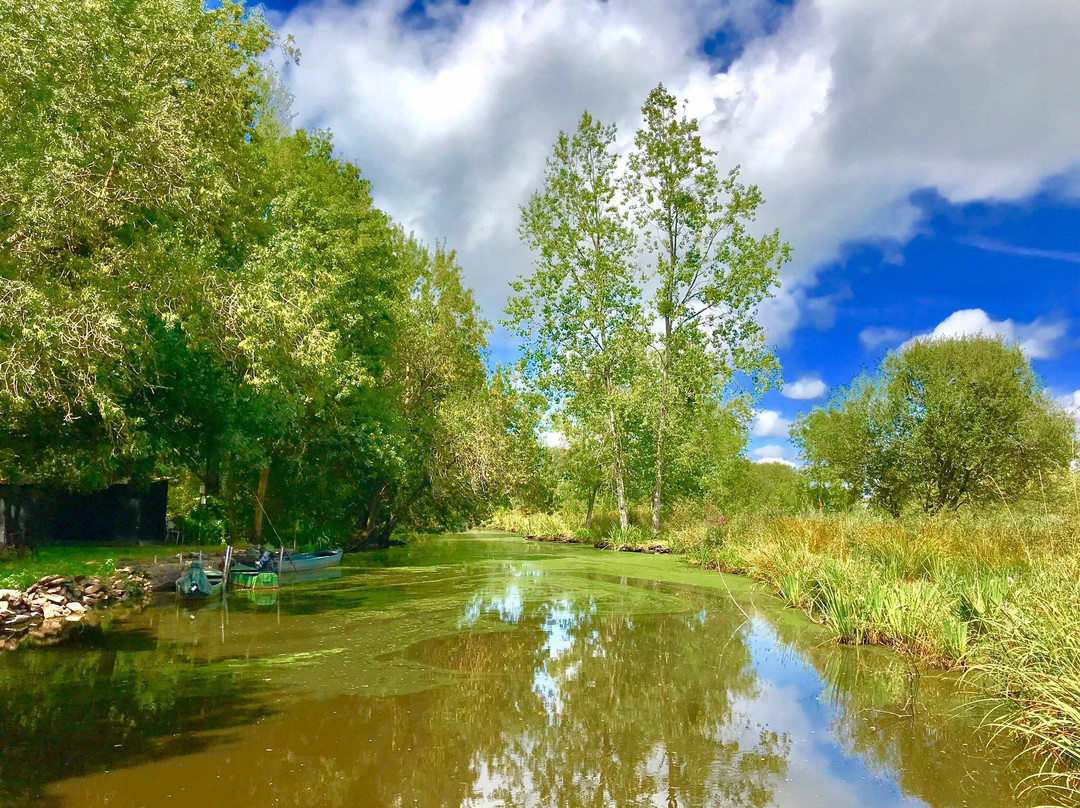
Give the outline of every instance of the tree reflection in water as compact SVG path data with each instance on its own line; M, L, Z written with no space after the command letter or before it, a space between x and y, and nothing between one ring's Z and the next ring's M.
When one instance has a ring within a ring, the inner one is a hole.
M974 735L978 718L960 711L955 681L924 675L914 682L903 659L881 649L838 648L820 628L743 585L738 606L718 575L689 571L671 559L621 558L588 551L567 551L548 558L447 564L366 570L329 587L298 594L282 590L279 611L233 610L227 633L214 620L162 621L140 664L147 682L155 669L177 678L155 685L145 713L100 708L107 733L120 734L130 722L146 723L133 738L148 739L187 710L205 717L209 729L227 725L221 706L261 691L272 714L236 713L234 727L211 744L189 722L179 727L177 754L126 757L96 750L81 775L50 786L47 794L56 804L93 808L184 804L454 808L598 808L602 806L708 806L804 808L1014 806L1013 788L1025 771L1010 764L1015 748L984 749ZM94 742L83 713L74 709L71 754ZM42 661L29 676L26 696L60 678ZM72 676L106 705L103 689L116 677ZM55 719L26 738L61 730L62 703L69 695L56 695ZM27 769L47 767L25 756ZM22 732L9 719L5 732ZM174 648L187 641L186 658Z
M731 709L736 697L751 697L756 684L738 625L702 611L692 615L602 615L594 601L563 599L538 603L526 631L478 633L423 643L412 654L430 664L471 674L443 692L446 714L454 714L465 700L474 719L447 736L469 734L469 723L485 725L491 716L500 716L500 726L489 726L483 742L475 745L469 765L477 774L473 787L478 796L507 805L571 806L661 804L673 806L765 806L771 801L771 783L786 772L787 739L767 729L753 727ZM489 599L486 608L508 616L516 610L505 608L521 599L518 590L509 590L504 598Z

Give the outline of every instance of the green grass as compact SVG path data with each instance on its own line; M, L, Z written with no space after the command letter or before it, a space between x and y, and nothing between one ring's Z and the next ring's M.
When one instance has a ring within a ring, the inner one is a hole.
M23 589L43 576L56 574L67 577L82 575L105 574L111 572L119 565L131 560L151 559L156 555L161 561L182 552L188 554L199 551L210 552L215 548L170 545L158 547L142 546L125 547L94 545L61 545L39 547L34 553L21 557L13 555L0 555L0 589Z
M527 536L535 536L542 539L567 538L586 544L594 544L602 541L614 546L646 547L654 543L649 529L645 526L644 515L635 512L628 527L625 531L620 528L617 515L610 513L597 513L590 528L584 528L584 515L572 513L526 513L514 510L504 510L496 513L487 523L490 527Z

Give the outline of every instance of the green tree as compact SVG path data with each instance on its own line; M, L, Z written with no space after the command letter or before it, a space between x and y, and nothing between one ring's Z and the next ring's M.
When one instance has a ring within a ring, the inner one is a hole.
M110 421L118 438L125 423L117 397L142 383L133 357L148 340L153 320L198 322L196 309L220 282L222 268L236 267L255 209L260 167L250 137L258 97L259 57L273 40L264 19L231 1L205 12L201 3L154 0L99 4L67 0L28 3L0 1L0 58L6 66L0 78L0 233L0 382L0 406L10 409L25 401L62 410L71 419L90 413Z
M1047 394L1020 348L997 337L972 336L952 339L922 339L888 355L875 375L858 379L849 389L839 391L830 403L799 419L794 435L819 483L845 489L854 499L865 497L894 515L911 503L931 512L1001 499L1008 501L1024 496L1044 475L1066 468L1074 456L1075 424Z
M279 459L291 510L317 502L329 529L336 525L346 531L353 496L344 485L365 489L369 479L361 470L393 462L394 410L382 381L402 319L399 308L409 283L399 255L400 235L387 216L372 203L369 185L356 166L335 156L329 134L300 132L271 140L263 148L269 179L265 219L269 236L251 248L242 272L236 276L225 311L230 338L225 352L258 409L278 416L251 432L244 453L233 455L235 482L238 496L255 512L255 533L259 534L273 460ZM336 469L338 480L328 479L330 467Z
M799 471L784 463L767 461L758 463L744 458L737 458L728 469L714 490L714 501L721 513L751 512L787 515L795 514L810 503L807 478Z
M474 521L494 502L525 493L527 477L542 460L535 438L538 404L486 369L485 324L450 252L427 249L405 236L375 204L358 168L336 156L328 133L289 132L289 96L259 58L276 39L263 17L230 0L207 10L198 0L141 0L90 5L73 0L29 4L0 0L0 56L7 66L0 79L0 204L0 480L31 480L88 488L165 473L180 478L184 501L210 496L206 511L227 516L232 534L260 537L265 514L296 539L341 538L382 542L400 522L436 527Z
M700 389L723 390L737 371L749 376L757 392L765 391L779 375L777 360L765 343L764 331L757 320L758 305L773 294L781 265L789 259L790 249L776 231L757 238L747 229L764 201L758 187L740 184L738 167L721 177L715 164L715 153L702 145L697 121L679 110L676 99L660 84L650 94L642 109L645 124L636 132L626 190L633 202L637 225L646 233L646 246L652 260L651 284L656 288L652 312L661 327L656 346L657 361L655 433L655 463L652 500L652 532L659 532L666 471L670 463L671 409L675 402L699 398Z
M536 386L579 422L583 436L600 421L607 432L620 525L628 527L627 472L623 410L640 361L644 328L634 267L635 237L619 197L614 125L604 125L585 112L573 136L561 131L549 158L543 187L534 193L521 213L520 237L536 256L534 273L513 283L516 294L508 303L508 323L525 341L525 364Z

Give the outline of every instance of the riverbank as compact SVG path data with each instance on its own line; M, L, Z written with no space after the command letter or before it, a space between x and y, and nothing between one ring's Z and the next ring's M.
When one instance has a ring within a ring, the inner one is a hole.
M53 574L43 577L24 589L0 589L0 650L13 650L26 640L41 644L59 641L71 625L91 618L94 610L123 603L129 604L145 602L151 592L151 582L147 577L129 568L119 568L104 575L65 577Z
M36 548L32 553L0 555L0 651L17 649L22 643L49 644L58 642L77 626L96 622L105 608L117 606L141 607L154 592L172 592L178 576L191 559L202 554L207 563L220 565L223 551L216 547L122 547L99 545L58 545Z
M987 720L1022 737L1049 764L1038 786L1046 790L1046 798L1064 805L1080 805L1080 527L1070 514L1022 515L1007 513L896 520L860 513L776 517L738 515L721 520L684 524L666 533L665 544L697 566L751 577L828 629L843 643L891 646L920 664L963 669L969 682L990 697ZM500 514L496 526L542 537L546 532L583 543L626 544L610 537L592 539L565 515ZM632 546L640 546L646 534L638 531Z

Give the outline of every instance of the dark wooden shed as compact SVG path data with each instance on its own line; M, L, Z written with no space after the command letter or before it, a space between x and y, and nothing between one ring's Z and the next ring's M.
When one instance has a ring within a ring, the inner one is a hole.
M168 480L159 480L148 484L138 485L124 483L91 493L72 492L41 485L0 484L0 546L85 543L126 545L163 544L166 536Z

